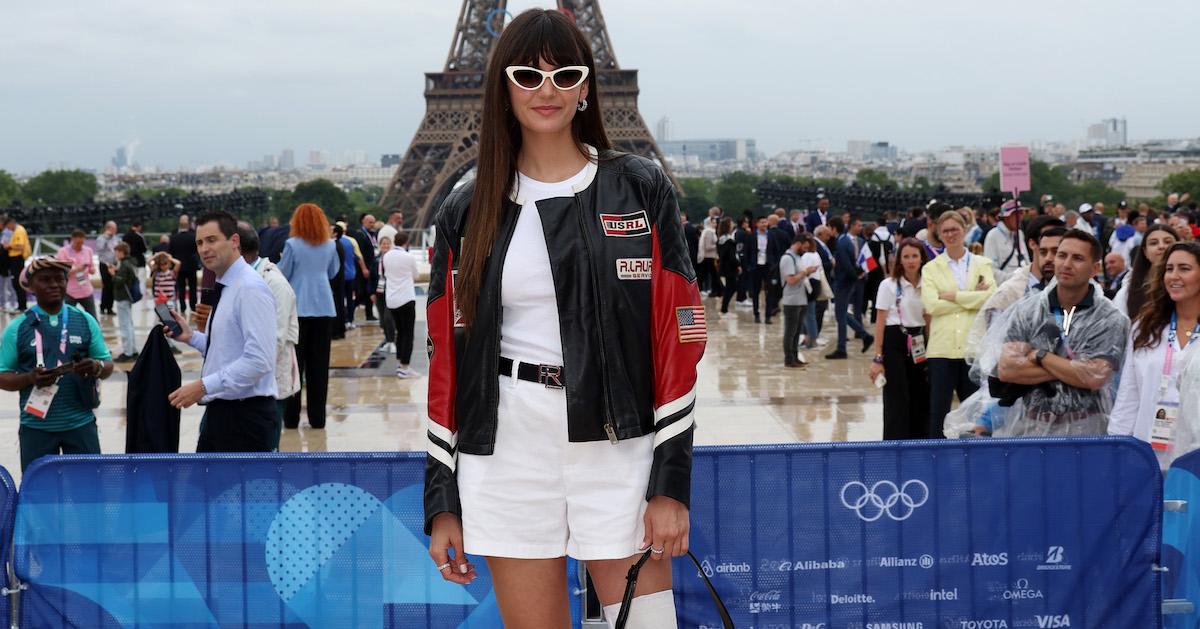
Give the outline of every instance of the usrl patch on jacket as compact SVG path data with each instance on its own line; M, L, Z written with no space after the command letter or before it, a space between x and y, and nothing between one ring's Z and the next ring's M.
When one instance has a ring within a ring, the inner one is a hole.
M600 214L600 218L605 235L609 237L632 237L650 234L648 219L645 211L641 210L636 212L624 214Z

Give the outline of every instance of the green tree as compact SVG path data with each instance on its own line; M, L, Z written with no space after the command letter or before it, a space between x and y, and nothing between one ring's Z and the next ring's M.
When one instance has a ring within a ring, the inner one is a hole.
M754 193L755 186L762 180L761 176L740 171L723 175L715 186L715 203L723 208L727 215L739 214L744 210L756 211L761 209L762 204Z
M26 205L44 206L71 205L84 203L94 199L99 189L96 178L93 174L79 170L58 170L54 171L46 171L30 179L22 188L22 197Z
M354 220L350 215L354 208L348 195L340 188L329 180L323 179L316 179L298 184L290 195L289 201L293 209L301 203L314 203L323 209L326 215L332 223L340 217L345 217L349 223Z
M348 192L348 198L353 208L354 219L357 220L357 216L362 213L371 213L375 215L377 219L381 218L381 209L379 205L384 193L384 189L379 186L366 186L361 188L357 188Z
M21 186L10 174L3 170L0 170L0 207L7 207L11 202L19 197L21 190Z
M1157 205L1164 205L1166 195L1173 193L1188 194L1191 201L1200 200L1200 169L1191 169L1170 175L1162 180L1158 187L1162 194L1162 200Z
M927 177L923 176L918 176L913 179L913 183L909 186L909 190L922 192L932 190L934 187Z
M678 201L681 211L685 212L691 220L696 221L702 220L707 214L707 210L715 204L715 184L708 178L679 178L679 182L683 195Z
M898 189L899 185L884 172L876 169L865 168L859 170L856 174L855 180L860 186L873 187L888 190L893 190Z
M1031 160L1031 184L1032 190L1020 193L1020 199L1023 204L1032 207L1037 205L1042 195L1047 194L1053 195L1057 201L1067 204L1076 191L1065 172L1042 161ZM999 190L999 173L994 173L981 184L984 191ZM1000 191L1011 196L1011 192Z

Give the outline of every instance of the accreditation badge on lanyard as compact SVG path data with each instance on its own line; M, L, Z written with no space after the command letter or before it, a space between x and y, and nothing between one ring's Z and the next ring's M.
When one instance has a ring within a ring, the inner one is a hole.
M911 335L906 333L907 345L908 352L914 363L919 364L924 363L927 357L924 335L922 334ZM896 285L897 288L896 305L897 314L900 321L901 329L907 329L904 325L903 312L901 305L901 280L897 280Z
M44 419L50 408L58 389L58 383L43 387L35 387L28 398L24 411L40 419ZM54 367L59 366L67 350L68 320L69 310L65 305L61 311L59 353ZM34 342L36 353L37 367L45 368L43 341L40 331L35 327L34 334ZM39 326L41 319L36 311L34 316L39 316Z
M1177 324L1176 315L1172 314L1169 330L1166 355L1155 404L1150 439L1151 447L1156 451L1168 451L1172 443L1180 404L1177 378L1173 374L1173 361L1177 340ZM1184 344L1183 349L1187 349L1190 344L1200 333L1199 323L1191 336Z

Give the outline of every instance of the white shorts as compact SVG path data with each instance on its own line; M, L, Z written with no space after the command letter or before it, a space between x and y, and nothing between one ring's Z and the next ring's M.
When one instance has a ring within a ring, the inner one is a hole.
M488 456L458 454L457 479L462 510L465 552L476 555L528 559L556 558L568 555L580 560L621 559L637 553L644 534L645 499L653 453L653 435L620 441L616 446L607 441L570 443L568 437L565 390L498 375L500 388L495 452Z

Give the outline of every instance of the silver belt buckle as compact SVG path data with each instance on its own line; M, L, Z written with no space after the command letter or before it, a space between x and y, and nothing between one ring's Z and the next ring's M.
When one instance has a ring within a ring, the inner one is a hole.
M543 384L546 388L555 389L563 389L564 385L561 381L561 374L562 368L558 366L543 364L538 364L538 383Z

